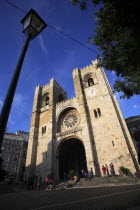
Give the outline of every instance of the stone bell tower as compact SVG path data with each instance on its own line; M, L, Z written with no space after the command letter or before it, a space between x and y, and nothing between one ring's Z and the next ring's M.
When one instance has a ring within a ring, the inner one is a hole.
M128 168L133 172L139 169L137 160L136 159L136 152L130 135L121 111L118 103L114 94L113 93L107 78L103 69L101 68L96 69L96 65L97 61L93 61L91 65L79 70L75 69L73 72L73 76L76 96L78 100L83 121L84 121L84 137L90 141L90 146L89 151L92 150L92 156L96 175L100 174L101 165L107 164L114 163L118 169L122 165Z
M31 122L29 140L28 150L26 164L26 175L28 174L30 176L40 174L40 175L45 174L47 174L53 172L54 164L53 158L54 158L55 139L55 131L56 127L55 118L55 109L56 103L57 103L68 98L66 93L57 82L53 79L51 79L49 84L46 85L42 87L41 86L37 86L35 90L34 100L33 105Z

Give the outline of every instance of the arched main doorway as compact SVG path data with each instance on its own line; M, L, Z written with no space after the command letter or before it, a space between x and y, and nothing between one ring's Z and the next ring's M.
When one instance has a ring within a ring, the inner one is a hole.
M81 170L87 170L86 158L85 151L83 143L79 140L75 138L70 138L72 139L64 140L61 144L59 150L59 157L58 155L59 161L59 179L63 179L64 177L64 173L66 173L68 174L70 170L74 170L76 173L76 174L80 176Z

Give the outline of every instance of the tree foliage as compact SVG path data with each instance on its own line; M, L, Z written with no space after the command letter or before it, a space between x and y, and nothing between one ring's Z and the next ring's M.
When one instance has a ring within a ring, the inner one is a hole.
M91 0L94 6L99 6L99 10L95 13L96 27L93 33L89 39L89 41L93 43L98 46L99 50L101 51L100 55L97 55L98 62L98 66L104 67L107 70L115 71L118 78L115 82L114 86L114 90L118 92L123 91L123 97L129 98L135 94L138 95L140 94L140 48L139 50L140 42L140 28L139 15L140 7L136 1L136 0L130 1L132 0ZM72 0L73 5L79 4L82 10L86 10L90 0Z

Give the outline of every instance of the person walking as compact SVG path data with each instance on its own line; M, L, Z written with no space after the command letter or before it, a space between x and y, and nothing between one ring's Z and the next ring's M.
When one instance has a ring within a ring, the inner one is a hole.
M84 178L85 172L82 168L81 171L81 178Z
M92 180L93 176L93 169L91 167L90 173L90 177Z
M42 182L42 179L40 175L37 177L37 184L36 182L37 186L36 184L37 190L40 190Z
M112 164L111 162L110 167L111 176L115 176L115 172L113 162Z
M51 190L54 190L55 188L55 183L54 178L51 178L50 181Z
M49 189L49 185L50 179L47 175L45 182L45 190L48 190Z
M106 169L104 165L102 165L102 170L104 178L106 175Z
M110 177L108 168L107 164L105 165L107 176Z
M89 179L88 178L88 173L89 172L85 171L85 180Z

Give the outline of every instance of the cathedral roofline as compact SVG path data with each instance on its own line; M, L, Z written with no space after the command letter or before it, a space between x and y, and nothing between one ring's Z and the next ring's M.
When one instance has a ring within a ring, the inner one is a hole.
M75 97L73 97L59 102L55 104L57 105L57 106L62 104L65 103L69 102L77 98Z
M75 73L79 71L88 71L90 67L91 68L96 67L98 61L96 60L98 59L94 60L93 59L92 64L88 65L85 67L78 69L77 66L74 70L73 68L73 73Z
M53 78L51 78L49 83L45 85L42 86L38 85L37 84L36 89L37 87L44 88L50 85L52 80L53 83L54 81L55 83L59 88L63 90L66 95L67 95L67 93L57 81Z

